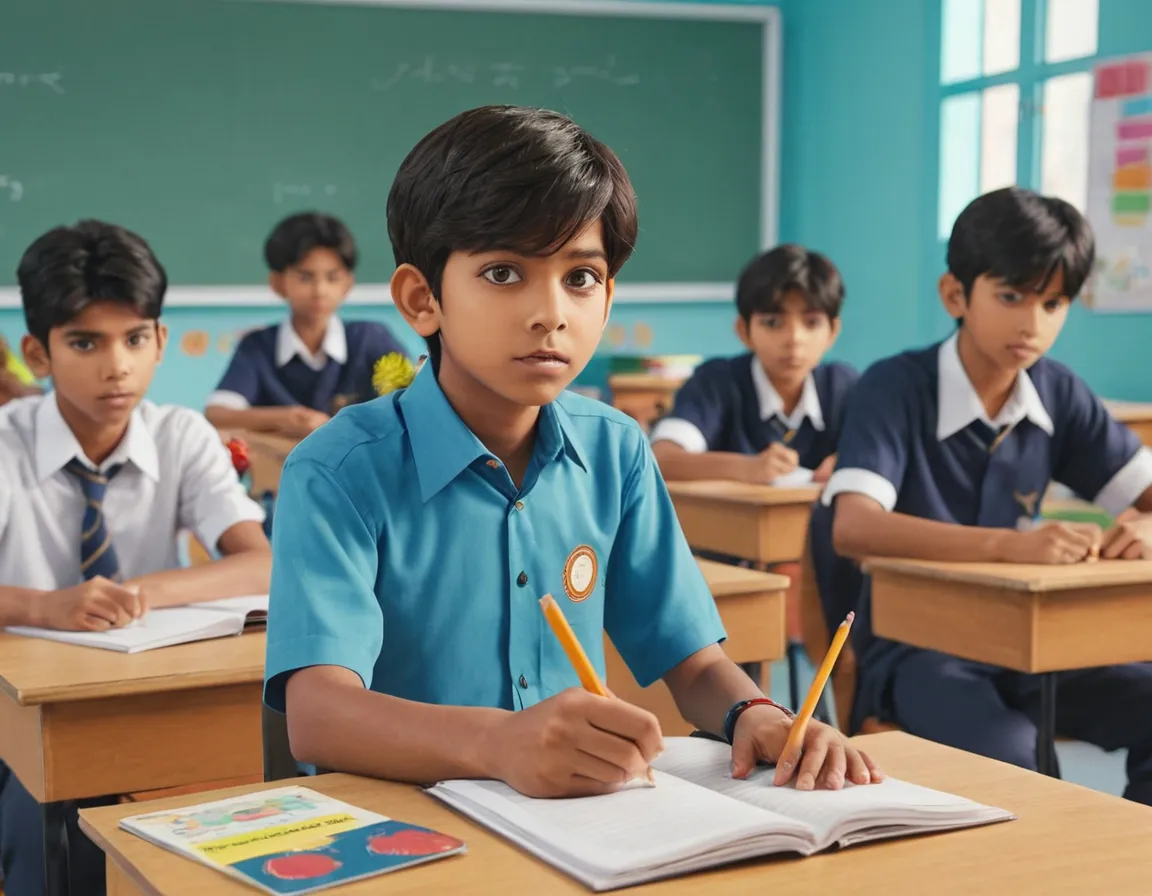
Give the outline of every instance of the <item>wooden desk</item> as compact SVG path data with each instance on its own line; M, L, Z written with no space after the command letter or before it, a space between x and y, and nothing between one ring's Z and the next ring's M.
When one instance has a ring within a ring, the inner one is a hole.
M764 563L794 562L802 557L811 505L819 498L820 486L815 485L796 488L751 485L728 481L668 482L668 487L682 528L690 545L695 549L712 551Z
M612 405L637 420L646 429L656 420L671 411L675 394L685 381L683 378L663 377L646 374L618 374L609 376L608 382L612 395Z
M786 576L760 572L706 560L698 560L718 607L728 638L723 646L726 654L736 663L764 663L760 686L767 691L767 664L783 656L785 649L785 597L790 581ZM658 717L665 736L688 735L694 728L682 718L669 691L661 680L647 688L640 688L609 639L605 637L607 684L618 697L650 711Z
M1152 403L1105 401L1105 405L1114 417L1134 431L1144 445L1152 446Z
M265 634L257 633L178 646L132 655L0 633L0 756L43 807L49 893L67 892L67 860L63 827L68 801L190 784L218 785L223 780L262 774L261 711Z
M1152 809L896 732L855 738L891 775L1007 809L1019 816L1017 821L975 829L879 843L811 857L770 859L633 888L629 893L661 893L670 896L706 896L717 893L851 893L855 896L889 896L893 893L932 893L941 896L968 896L973 893L1106 893L1110 896L1134 896L1148 893L1148 844L1152 838ZM411 787L339 775L314 778L308 785L332 796L394 818L444 831L467 842L469 854L340 888L340 894L426 894L521 893L586 895L591 891ZM215 871L165 851L118 829L119 819L146 810L172 809L274 786L263 785L156 802L149 806L120 806L82 811L81 826L107 854L110 896L246 896L253 891Z
M1042 674L1040 734L1037 753L1044 771L1055 771L1055 672L1152 659L1152 561L1105 561L1064 566L1000 564L945 563L895 559L873 559L864 564L872 579L872 625L878 636L1021 672Z

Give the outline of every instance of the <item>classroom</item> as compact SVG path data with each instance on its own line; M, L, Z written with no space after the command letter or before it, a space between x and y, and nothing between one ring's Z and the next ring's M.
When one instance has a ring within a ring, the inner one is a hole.
M1144 354L1152 321L1152 5L1145 0L83 0L9 0L0 19L0 882L0 896L243 893L763 892L1148 893L1152 802L1152 390Z

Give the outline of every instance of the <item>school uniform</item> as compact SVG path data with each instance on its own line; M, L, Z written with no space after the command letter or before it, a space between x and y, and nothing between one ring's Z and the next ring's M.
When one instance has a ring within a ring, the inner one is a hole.
M381 357L391 353L407 354L386 326L375 322L357 321L345 323L334 316L329 322L320 350L314 355L303 343L289 322L247 333L240 341L229 365L215 392L208 397L207 405L242 410L251 407L280 406L302 406L330 414L347 405L369 400L375 396L372 380L374 366Z
M960 362L956 335L938 345L883 360L868 370L857 387L841 439L838 468L823 491L826 505L845 492L869 495L886 510L954 524L1018 529L1035 524L1049 482L1056 481L1114 514L1132 505L1152 483L1152 456L1129 429L1114 420L1082 381L1060 363L1044 358L1018 376L1014 390L996 419L990 421ZM893 721L915 735L1029 768L1035 768L1036 724L1039 711L1039 678L875 638L870 625L870 591L865 583L853 632L859 675L854 724L870 716ZM1152 715L1138 709L1152 704L1152 665L1135 664L1060 673L1055 724L1059 733L1109 749L1128 747L1129 798L1152 804Z
M206 545L215 547L221 535L238 522L263 520L263 510L246 496L217 433L200 414L188 409L142 402L133 413L125 436L111 456L100 466L90 463L60 414L54 394L17 399L0 408L0 585L46 590L70 587L98 574L125 580L179 565L176 533L188 528ZM11 771L0 761L0 876L8 894L41 893L44 888L40 807ZM103 856L77 828L75 811L68 821L72 893L101 893L104 886Z
M678 526L672 505L642 433L633 421L604 404L567 392L541 409L531 460L520 488L452 409L427 365L407 389L349 409L300 443L283 470L275 527L265 695L269 707L284 711L286 679L299 668L329 664L349 668L372 690L423 703L524 709L580 683L537 603L544 594L553 594L600 675L605 671L603 640L605 629L641 685L649 685L691 654L725 637L714 601Z
M850 366L836 362L817 366L806 378L799 402L790 416L784 412L784 403L754 353L731 358L715 359L700 365L676 395L673 411L652 428L651 441L672 441L691 453L730 452L750 455L760 453L774 443L787 439L789 446L799 454L799 465L812 471L835 452L848 396L859 375Z

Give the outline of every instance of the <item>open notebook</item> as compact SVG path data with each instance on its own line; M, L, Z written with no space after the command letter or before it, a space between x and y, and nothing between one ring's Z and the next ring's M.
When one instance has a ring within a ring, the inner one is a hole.
M697 738L667 738L663 755L655 762L656 786L631 787L611 795L581 799L541 800L524 797L502 783L485 781L448 781L433 786L428 793L599 892L777 853L811 854L835 846L844 847L875 840L985 824L1013 819L1009 812L897 780L833 791L801 792L771 785L772 770L764 767L742 782L730 775L731 749L725 744Z
M103 632L86 632L64 631L31 627L10 627L5 630L13 634L35 637L77 645L133 653L189 642L240 634L248 626L265 624L267 619L268 595L257 595L206 602L194 605L153 610L128 626Z

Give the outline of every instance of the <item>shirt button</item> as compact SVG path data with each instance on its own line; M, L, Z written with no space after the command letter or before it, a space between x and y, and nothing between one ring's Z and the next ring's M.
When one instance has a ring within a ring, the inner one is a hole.
M525 571L521 571L516 579L517 583L520 587L524 587L528 582L528 577Z
M521 689L527 689L528 685L528 681L524 675L521 675L518 681L518 683Z
M522 511L524 508L524 503L521 501L515 501L514 508L518 511Z

